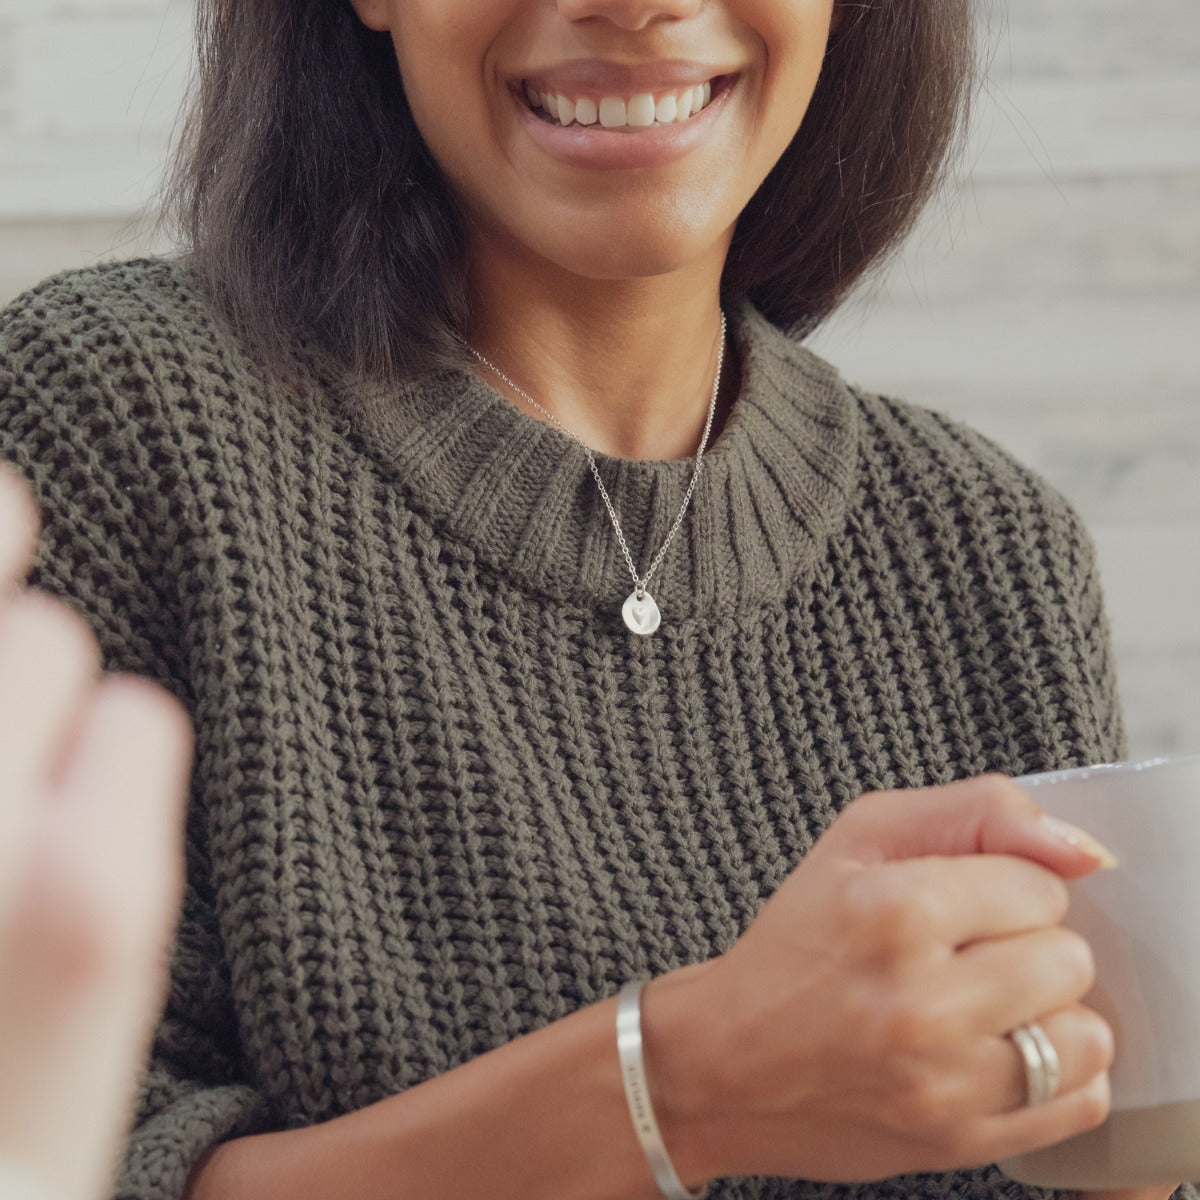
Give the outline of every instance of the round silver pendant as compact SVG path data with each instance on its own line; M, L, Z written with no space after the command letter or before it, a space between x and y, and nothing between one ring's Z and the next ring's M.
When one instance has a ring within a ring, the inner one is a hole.
M656 602L648 592L644 592L640 600L636 590L626 600L622 609L622 616L629 630L636 634L647 635L654 633L659 627L661 622L661 614Z

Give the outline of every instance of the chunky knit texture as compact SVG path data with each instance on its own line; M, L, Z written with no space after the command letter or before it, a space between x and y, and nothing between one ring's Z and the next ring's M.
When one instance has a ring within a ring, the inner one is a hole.
M177 1200L193 1161L217 1139L322 1121L415 1085L617 991L622 983L727 950L844 804L869 789L932 784L995 769L1015 773L1117 758L1123 741L1090 541L1062 498L991 443L942 416L848 388L832 369L746 308L731 315L744 381L732 418L707 457L689 516L655 583L665 622L648 640L627 633L618 612L631 584L581 451L553 429L520 413L468 373L430 378L400 392L358 387L334 372L301 365L288 383L266 375L220 328L179 262L145 261L62 275L17 301L0 318L0 451L32 481L46 518L35 582L69 599L93 621L110 666L156 676L186 701L198 727L186 904L170 990L118 1194L125 1200ZM679 505L691 464L600 460L639 563L658 546ZM721 1180L714 1198L1027 1196L992 1169L849 1189L764 1178Z

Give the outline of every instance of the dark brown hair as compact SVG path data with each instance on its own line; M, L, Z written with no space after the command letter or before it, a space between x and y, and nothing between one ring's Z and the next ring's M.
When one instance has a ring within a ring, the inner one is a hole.
M184 235L199 279L237 331L271 361L285 363L298 350L310 351L361 375L410 375L460 359L466 319L465 230L462 216L410 117L389 35L366 30L346 0L198 0L199 75L167 190L167 209ZM897 245L936 186L967 111L974 57L970 0L839 0L841 14L812 103L797 136L740 218L722 282L726 301L746 296L774 323L799 335L814 329L861 276Z

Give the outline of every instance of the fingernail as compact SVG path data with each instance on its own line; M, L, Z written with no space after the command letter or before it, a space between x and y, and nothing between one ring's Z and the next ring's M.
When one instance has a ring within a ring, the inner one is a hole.
M1118 865L1118 861L1114 853L1092 836L1074 825L1044 814L1041 818L1042 825L1057 838L1094 859L1101 869L1112 869Z

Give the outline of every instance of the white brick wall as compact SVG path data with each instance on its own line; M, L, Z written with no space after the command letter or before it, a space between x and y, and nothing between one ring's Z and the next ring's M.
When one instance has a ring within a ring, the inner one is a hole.
M0 217L10 219L127 216L154 194L161 176L164 151L183 95L191 51L191 5L184 0L0 0Z
M846 309L815 342L861 382L954 412L991 434L1044 472L1082 509L1101 549L1134 751L1200 750L1200 357L1195 351L1200 320L1200 4L1189 0L978 0L990 23L994 56L968 156L973 181L935 211L875 292ZM0 0L0 301L52 270L158 245L139 209L153 196L187 73L191 0Z

